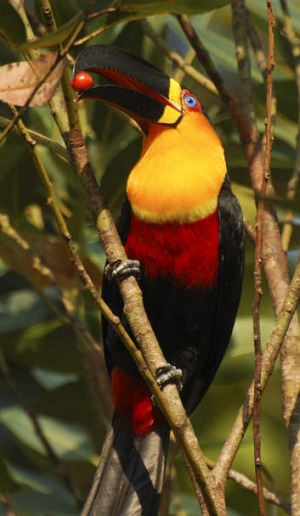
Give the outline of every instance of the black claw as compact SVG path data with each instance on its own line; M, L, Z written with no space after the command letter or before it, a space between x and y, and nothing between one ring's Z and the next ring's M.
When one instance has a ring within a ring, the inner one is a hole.
M115 279L123 279L132 276L136 277L138 280L140 277L140 262L137 260L126 260L122 261L118 260L110 264L107 264L105 268L105 274L108 280L111 281Z
M168 365L161 367L157 369L156 374L156 381L161 390L165 385L166 385L170 383L175 383L179 391L181 391L182 387L182 380L183 374L181 369L178 369L174 366L170 364L166 364Z

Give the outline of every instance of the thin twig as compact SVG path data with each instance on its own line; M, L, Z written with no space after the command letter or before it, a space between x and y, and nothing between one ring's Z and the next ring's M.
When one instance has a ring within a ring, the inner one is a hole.
M235 49L240 85L240 99L242 99L240 106L251 127L255 127L255 119L251 73L251 63L249 53L247 34L247 14L244 0L231 0L232 12L232 21L233 33L235 44Z
M41 86L47 79L62 59L58 54L54 62L46 73L41 77L37 81L36 85L32 90L23 106L15 114L13 118L0 135L0 143L5 139L21 117L25 114L28 108L30 103L38 90Z
M254 459L258 499L258 508L260 516L265 515L261 461L260 407L261 393L261 375L262 355L260 321L260 306L262 294L262 247L263 243L262 236L262 231L264 207L264 198L267 188L267 175L263 175L261 185L257 211L255 247L254 278L253 328L255 358L254 389L253 428ZM256 125L253 102L253 95L251 75L251 65L249 53L247 33L247 14L244 0L231 0L233 33L234 37L239 76L241 87L242 108L250 126L256 128Z
M116 13L117 9L116 7L111 7L109 8L103 9L99 11L92 13L91 13L86 17L88 22L89 21L94 20L94 19L102 16L106 14Z
M69 162L69 155L67 150L64 146L42 134L35 131L27 128L29 134L36 142L36 143L44 146L48 148L58 156L61 157L64 161ZM0 128L6 128L10 124L11 120L5 117L0 116ZM10 131L14 134L20 136L19 130L15 127Z
M254 401L253 418L254 446L255 467L257 487L259 514L264 515L265 511L263 492L261 453L260 416L261 384L262 353L260 323L260 308L262 292L262 259L263 237L263 216L265 208L264 198L266 195L268 183L270 176L270 167L271 153L273 141L272 126L273 71L274 65L274 21L271 2L267 2L269 27L268 36L268 57L267 84L265 131L266 138L264 167L261 188L261 194L258 201L257 212L257 228L255 254L254 277L255 287L254 294L253 317L253 322L255 353Z
M263 392L272 373L290 324L296 311L300 296L300 254L298 260L294 275L288 289L287 294L277 318L275 326L268 341L262 360L261 391ZM253 413L254 397L254 382L250 385L245 401L239 411L228 438L220 454L214 472L217 483L226 478L244 435L249 424Z
M257 484L250 479L245 475L238 471L230 469L228 473L228 478L232 480L247 490L253 492L257 494ZM290 504L288 500L282 496L275 493L264 487L263 492L264 500L275 505L282 508L285 512L290 513ZM212 469L216 466L216 462L206 457L206 461L208 466Z
M152 40L155 44L168 58L174 64L187 75L193 79L202 86L215 95L218 95L218 92L213 82L204 75L196 70L194 67L186 63L184 59L176 52L166 44L166 43L157 33L152 27L148 20L144 19L140 22L143 29L144 34Z

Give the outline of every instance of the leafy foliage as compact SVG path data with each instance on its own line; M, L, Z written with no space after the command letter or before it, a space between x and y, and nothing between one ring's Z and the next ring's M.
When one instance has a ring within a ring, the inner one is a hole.
M15 128L7 136L1 147L0 230L0 364L2 373L0 403L0 514L9 509L18 514L77 515L91 482L108 419L108 404L96 388L87 349L93 340L100 342L101 326L98 312L79 283L48 205L44 189L27 146ZM86 23L81 27L88 0L51 1L58 27L47 33L38 0L24 1L28 18L8 1L1 1L0 22L1 84L0 126L4 131L12 117L9 102L22 106L36 82L36 76L29 73L33 64L50 55L44 49L51 47L51 52L68 45L76 31L81 28L67 57L72 61L86 39L93 43L114 44L133 52L180 78L182 73L145 34L139 20L148 16L152 27L175 52L184 57L188 51L188 45L173 13L191 13L194 26L233 94L239 97L240 87L232 35L230 7L227 0L201 1L101 1L101 9L113 9L97 17L100 2L94 2ZM41 102L34 101L25 113L23 119L37 145L40 157L51 178L70 231L96 285L100 286L104 257L81 188L66 157L63 140L55 122L55 110L65 110L63 105L51 104L52 116L48 103L63 72L66 61L61 61L53 84L45 83ZM253 300L253 244L248 241L244 292L230 349L212 387L194 416L193 421L206 454L212 458L217 457L253 376L253 348L251 307ZM92 163L114 215L118 212L127 176L138 155L141 143L139 134L117 113L100 104L79 104L81 121ZM277 99L277 120L272 159L272 173L277 196L279 220L283 223L290 204L286 202L287 187L294 167L297 126L296 108L298 101L291 53L278 27L276 51L275 87ZM200 98L223 141L230 173L246 219L254 225L256 210L245 158L229 115L219 98L187 74L181 81ZM267 486L287 496L289 487L289 469L280 402L280 376L277 369L264 396L262 409L263 457ZM184 509L188 515L199 514L180 456L176 461L176 474L171 514L178 514ZM255 496L231 482L228 488L228 514L253 514L257 511ZM258 125L263 134L265 114L265 90L261 73L252 53L252 76L255 92L255 107ZM235 468L254 479L252 437L249 429L237 457ZM266 13L261 1L253 0L248 5L252 21L265 49L267 25ZM265 288L262 317L263 343L268 338L274 323L271 301ZM291 268L294 268L293 251L299 242L299 212L293 215L293 232L289 250ZM300 33L300 8L293 4L294 29ZM15 72L24 67L29 77L23 79L26 90L20 86L21 74ZM275 13L280 24L282 17L279 2L275 2ZM190 63L197 72L204 72L194 57ZM35 34L33 39L28 37L29 19ZM43 66L37 73L39 78L48 71ZM99 365L98 372L105 374Z

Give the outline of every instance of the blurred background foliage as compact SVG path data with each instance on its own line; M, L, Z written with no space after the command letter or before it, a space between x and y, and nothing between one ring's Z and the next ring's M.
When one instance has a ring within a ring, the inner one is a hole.
M96 342L101 342L101 325L99 313L81 286L52 217L42 185L27 147L16 131L9 134L0 147L0 209L2 220L0 236L0 366L0 514L37 515L76 515L88 491L109 418L107 405L95 390L87 352L88 343L80 324ZM183 57L189 56L190 64L203 73L199 64L193 56L175 17L166 13L183 12L192 15L192 21L232 94L239 96L240 89L232 34L230 5L226 0L140 1L120 0L117 5L123 7L123 13L104 15L87 24L77 39L99 32L87 44L114 44L143 57L174 76L199 97L223 142L234 189L239 198L246 219L255 224L255 204L246 163L237 134L227 110L217 96L175 67L156 44L145 35L140 19L147 16L151 26L167 45ZM242 300L230 348L213 384L193 418L193 423L205 452L212 459L216 458L226 438L252 378L254 364L251 309L253 301L253 244L248 238L245 281ZM141 145L141 136L119 113L99 103L88 102L79 105L82 126L95 172L113 212L117 216L128 173L137 159ZM272 158L272 176L278 198L276 202L280 224L284 224L287 209L297 207L286 202L287 187L294 167L297 124L298 101L293 61L289 45L282 31L282 11L279 0L273 2L276 19L276 49L275 86L277 109ZM92 223L85 197L69 163L46 146L39 145L39 152L53 182L68 226L88 270L99 288L105 257ZM262 400L262 455L265 472L265 485L288 497L289 490L289 465L286 434L281 411L280 373L276 368ZM26 40L22 20L8 8L9 2L1 1L0 32L4 37L0 42L1 65L23 59L27 52L17 46ZM195 515L199 510L182 460L179 455L175 462L171 515ZM62 43L73 33L79 11L87 7L87 0L50 0L59 28L44 45ZM47 105L28 109L23 119L27 127L63 145L62 139ZM228 514L252 515L257 513L256 497L229 480L227 490ZM257 122L263 133L265 114L265 90L261 74L252 53L251 60ZM249 428L233 467L254 479L252 433ZM252 0L246 3L264 49L267 41L267 22L265 2ZM263 344L273 328L274 318L268 291L264 288L262 319ZM299 215L296 208L288 256L292 272L299 240ZM38 0L25 0L26 9L37 28L43 22ZM33 256L52 272L59 287L39 274L32 266ZM291 0L290 5L295 33L300 34L300 4ZM3 230L6 220L28 246L24 248ZM73 306L73 319L64 320L65 306L62 302L62 292ZM12 114L6 104L0 103L1 128ZM94 2L94 11L113 6L114 1ZM75 58L82 45L71 48L70 60ZM283 514L282 510L268 508L270 514Z

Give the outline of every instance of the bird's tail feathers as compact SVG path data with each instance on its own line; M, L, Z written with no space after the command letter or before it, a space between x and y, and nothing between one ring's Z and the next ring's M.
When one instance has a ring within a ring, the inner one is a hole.
M81 516L136 516L140 515L147 516L154 516L158 514L161 490L163 486L165 463L168 447L170 430L167 424L163 424L158 430L142 436L134 436L121 417L115 414L113 419L112 426L109 431L103 447L100 461L89 496L83 509Z

